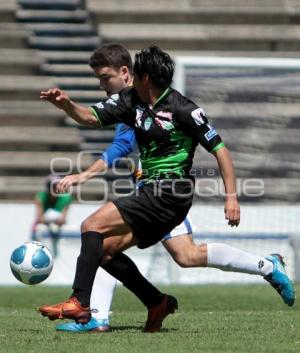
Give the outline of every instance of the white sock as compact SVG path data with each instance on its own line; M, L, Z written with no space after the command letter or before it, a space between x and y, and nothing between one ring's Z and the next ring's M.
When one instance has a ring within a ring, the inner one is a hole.
M258 256L252 254L221 243L208 243L207 246L207 255L208 267L217 268L226 271L239 272L264 276L268 275L273 269L273 263L265 258Z
M117 280L108 273L103 269L99 267L95 278L92 290L91 297L91 308L98 312L92 312L92 316L98 320L103 319L108 319L110 309Z

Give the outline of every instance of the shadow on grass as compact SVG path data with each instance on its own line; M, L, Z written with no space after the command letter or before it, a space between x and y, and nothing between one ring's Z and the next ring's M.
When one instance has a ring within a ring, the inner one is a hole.
M140 332L143 333L143 326L112 326L109 332L114 332L121 331L132 330L136 332ZM174 328L163 328L159 331L164 333L171 332L175 332L178 330Z

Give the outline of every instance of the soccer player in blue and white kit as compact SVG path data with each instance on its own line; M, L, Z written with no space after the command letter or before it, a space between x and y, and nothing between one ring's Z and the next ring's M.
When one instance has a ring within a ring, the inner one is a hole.
M172 233L169 239L163 239L163 243L178 264L184 267L213 267L228 271L240 272L261 275L277 290L287 305L293 305L295 298L293 286L285 272L281 256L277 255L270 255L265 258L248 253L224 244L215 243L196 245L193 241L185 220L183 224L184 231L179 231L180 236L172 237L177 228ZM124 255L119 260L119 264L125 264L131 275L122 277L121 282L142 300L148 309L148 318L143 332L155 332L159 331L164 318L175 310L177 306L177 300L171 296L161 293L141 276L138 270L132 262ZM119 45L107 45L96 51L91 57L90 65L99 79L102 87L111 98L105 104L117 104L117 97L112 97L118 92L132 83L130 64L120 64L126 55L126 49ZM122 140L121 133L128 137L133 131L126 126L119 124L115 141L115 145L108 149L104 155L83 173L66 177L58 184L58 191L62 192L67 190L69 186L79 184L96 175L108 166L118 156L123 157L120 146L132 148L133 140ZM74 102L61 90L55 88L41 93L41 98L49 101L59 108L63 110L79 123L97 127L99 123L89 109ZM41 314L52 319L57 319L67 317L78 318L80 314L89 317L88 309L75 298L71 297L67 302L55 305L45 305L39 308ZM85 325L72 323L61 325L58 329L76 332L96 330L105 331L108 327L108 320L102 322L94 317ZM104 293L105 280L101 279L104 272L96 277L94 283L91 307L99 310L104 304L103 300L98 305L95 300L100 293ZM225 218L229 220L229 226L239 226L239 207L235 207L234 215L231 207L225 204ZM106 316L107 316L115 282L110 278L107 282L109 288L106 304ZM114 273L109 266L101 266L112 274ZM116 50L123 52L117 61ZM68 311L73 311L75 315L64 315ZM159 49L153 48L157 55L161 55ZM233 199L229 196L229 204L236 196L232 195ZM117 254L113 259L118 265ZM163 53L164 60L168 57ZM222 142L220 148L225 147ZM119 275L118 270L114 274ZM100 318L107 320L107 317Z

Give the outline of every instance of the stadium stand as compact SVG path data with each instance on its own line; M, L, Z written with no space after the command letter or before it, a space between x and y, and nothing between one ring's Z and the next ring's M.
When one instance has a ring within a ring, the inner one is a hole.
M8 1L0 0L0 76L0 98L1 102L0 115L0 166L0 199L31 200L35 192L41 188L50 160L54 157L69 157L74 163L77 150L93 148L104 148L114 134L111 130L93 131L85 128L77 130L74 123L49 105L38 101L39 90L56 85L68 92L74 100L87 104L95 102L104 97L90 71L87 64L90 53L100 42L118 41L126 45L132 51L156 42L173 55L195 55L300 57L300 3L295 0L229 0L225 2L221 0L165 0L146 3L135 0L118 1L114 0L66 0L44 1L30 0ZM230 87L207 79L204 85L199 71L191 71L187 77L187 93L206 108L233 154L239 178L263 178L265 185L265 197L246 201L300 201L299 177L300 171L298 154L300 121L299 108L299 98L294 86L289 88L287 97L293 92L292 99L282 97L278 100L254 101L253 96L258 88L248 89L242 98ZM214 159L200 150L196 155L195 166L205 170L215 167ZM281 81L275 78L271 84L263 89L273 95ZM239 89L249 85L249 80L240 81ZM60 160L59 171L65 170L66 165ZM90 188L89 193L94 196L96 188ZM226 96L225 102L214 97ZM213 98L207 93L207 89L214 94ZM262 137L266 143L261 143Z
M145 4L134 0L125 1L120 7L118 1L101 1L101 5L97 0L88 0L87 2L93 18L98 25L100 35L104 41L121 41L133 50L146 46L150 43L155 42L169 50L226 50L235 51L239 50L246 51L274 51L299 50L299 45L297 39L299 35L299 2L293 1L274 0L226 1L219 0L163 1L157 1Z
M0 182L0 199L21 200L32 200L35 193L43 188L45 176L50 172L50 161L54 158L64 158L64 160L58 160L55 167L59 171L64 170L68 164L65 159L69 158L74 164L81 140L78 130L73 127L63 127L65 115L52 107L39 101L39 92L43 89L58 85L60 82L43 70L43 64L46 60L30 42L30 38L34 36L34 28L26 22L24 16L20 22L16 22L16 14L18 18L18 11L22 11L22 1L19 8L15 1L0 1L0 39L1 45L0 54L0 98L1 102L0 115L0 163L1 167Z
M156 42L164 48L172 51L173 55L228 56L236 56L299 57L299 1L262 0L238 1L205 0L185 1L162 1L145 4L130 0L120 7L117 1L103 1L100 7L95 0L89 0L88 4L103 41L120 41L133 50ZM265 186L265 195L260 201L272 200L299 201L299 158L296 152L298 148L299 124L297 84L294 71L285 77L280 75L273 77L259 77L259 73L244 77L240 74L231 77L228 71L219 72L220 79L216 79L217 73L210 76L206 70L195 69L190 71L186 78L186 94L202 104L212 117L215 125L232 151L239 178L262 178ZM214 167L214 161L205 153L197 152L195 166L203 170ZM283 86L285 93L279 92ZM295 83L290 83L293 76Z

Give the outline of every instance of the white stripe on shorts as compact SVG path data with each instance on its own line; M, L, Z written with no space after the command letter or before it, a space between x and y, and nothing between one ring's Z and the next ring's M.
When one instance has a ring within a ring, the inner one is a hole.
M161 241L164 241L175 237L180 236L187 234L192 234L193 232L193 226L189 216L187 216L184 220L184 221L174 228L171 232L166 235L165 235Z

